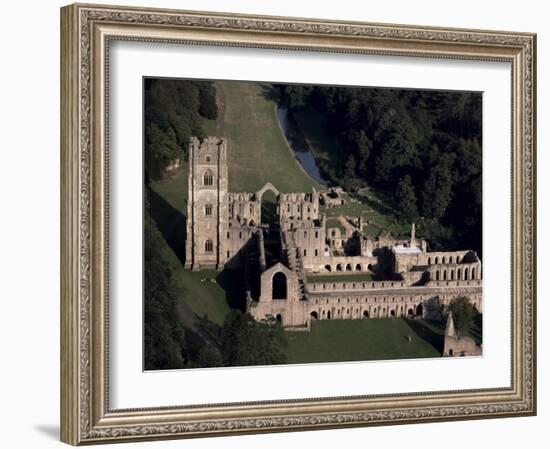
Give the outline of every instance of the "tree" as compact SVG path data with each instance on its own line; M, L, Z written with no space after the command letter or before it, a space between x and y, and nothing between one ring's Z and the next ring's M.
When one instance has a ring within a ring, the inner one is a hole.
M443 217L452 199L452 191L453 181L450 170L450 166L454 157L448 154L441 157L436 166L431 169L423 187L422 194L422 211L424 216L430 218L439 219Z
M293 85L287 85L284 89L284 96L286 97L287 103L289 109L293 109L298 108L304 106L306 99L311 92L313 88L309 86Z
M472 326L475 312L473 306L468 297L462 296L453 299L449 305L449 312L452 313L454 322L455 328L459 335L466 335Z
M416 203L417 201L414 188L412 184L411 178L409 175L405 175L398 183L396 194L396 201L398 205L398 214L402 220L404 220L409 223L417 221L418 217L418 212Z
M281 364L286 362L286 356L283 350L287 343L283 330L279 322L273 318L261 321L257 321L250 315L234 309L229 313L224 322L221 339L221 343L224 365L229 366L260 365Z
M208 119L213 120L217 119L218 115L216 100L216 95L214 86L210 83L199 82L199 97L200 101L199 112L202 116Z
M183 329L176 310L176 291L171 267L164 253L159 249L163 247L162 237L149 214L149 209L146 204L146 212L144 222L144 268L144 364L146 370L159 369L175 369L184 367L183 348Z
M213 83L205 81L194 81L167 79L146 79L144 89L144 121L145 127L144 144L146 179L156 180L161 178L167 166L177 159L186 157L188 144L190 136L204 137L203 124L204 118L213 119L217 118L217 108Z

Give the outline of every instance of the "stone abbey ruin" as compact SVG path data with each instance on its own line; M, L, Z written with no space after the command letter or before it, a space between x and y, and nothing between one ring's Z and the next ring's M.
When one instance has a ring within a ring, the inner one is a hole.
M328 192L282 193L269 182L257 192L228 192L228 142L225 138L209 137L202 141L192 137L189 146L188 211L185 268L190 270L236 268L242 271L245 288L247 312L259 320L271 316L277 319L286 330L309 330L312 320L340 320L394 317L428 317L438 314L456 297L467 296L478 311L482 313L482 279L481 262L474 251L430 252L426 241L415 237L415 227L412 223L410 238L401 239L384 232L376 238L367 236L363 229L368 223L362 218L338 217L340 226L330 227L320 207L332 207L334 200ZM267 191L276 196L276 209L267 218L266 208L262 209L262 198ZM347 275L372 274L373 281L356 281L357 277ZM323 281L323 275L338 276L338 281ZM308 281L313 275L316 282Z

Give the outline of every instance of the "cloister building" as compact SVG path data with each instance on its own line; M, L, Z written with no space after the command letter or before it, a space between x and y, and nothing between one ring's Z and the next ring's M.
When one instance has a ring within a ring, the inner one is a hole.
M338 216L338 226L329 226L322 207L334 207L333 203L322 205L328 192L294 193L281 192L270 182L256 192L228 192L228 142L225 138L208 137L202 141L192 137L189 146L189 166L186 250L185 267L191 270L237 268L243 273L247 312L259 320L273 316L288 330L309 330L312 320L357 319L392 317L436 317L455 298L466 295L478 311L482 313L482 269L480 260L473 250L430 252L426 240L417 238L414 223L408 238L399 238L384 232L374 239L365 232L367 223L363 217ZM275 218L268 219L263 197L267 191L276 196ZM361 281L356 281L358 272L362 274Z

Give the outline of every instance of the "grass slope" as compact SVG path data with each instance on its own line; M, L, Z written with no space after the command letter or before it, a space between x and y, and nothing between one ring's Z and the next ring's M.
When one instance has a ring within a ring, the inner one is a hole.
M270 88L267 84L228 81L221 83L225 98L224 133L229 140L229 190L236 192L242 191L253 192L258 190L268 181L275 185L281 192L310 192L312 187L321 188L319 184L312 180L301 168L289 149L279 125L275 110L276 104L269 96Z
M217 323L221 324L229 310L225 289L218 283L210 282L210 279L218 277L219 273L215 271L209 271L193 272L183 269L182 261L185 249L185 223L187 192L187 164L184 164L183 168L164 180L155 183L151 186L154 193L148 197L155 221L164 237L165 246L162 250L166 252L166 257L173 269L176 287L182 303L183 314L190 311L187 315L190 321L194 320L193 314L200 317L207 315L209 319ZM206 283L200 280L206 278Z
M418 336L417 332L409 325L407 320L400 318L389 318L387 319L357 320L326 320L312 323L311 333L289 333L289 345L286 350L289 363L333 362L340 361L382 360L433 357L441 357L442 339L428 329L428 333L433 339ZM408 336L412 336L412 342L407 341Z

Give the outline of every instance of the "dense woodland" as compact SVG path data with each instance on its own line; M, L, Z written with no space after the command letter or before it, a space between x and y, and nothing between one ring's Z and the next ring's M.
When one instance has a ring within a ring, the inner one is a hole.
M420 231L430 240L433 249L440 247L447 249L470 248L481 254L482 153L481 149L482 123L482 95L478 93L316 86L277 85L281 101L292 111L313 106L325 116L327 126L337 137L340 144L340 163L321 164L321 169L327 178L351 191L367 186L375 188L391 201L398 216L404 222L421 222Z
M206 81L195 81L171 79L154 79L146 78L144 84L144 115L145 175L147 181L160 179L163 175L165 168L177 159L185 157L190 136L204 137L204 131L202 125L204 119L217 119L217 108L213 83Z

